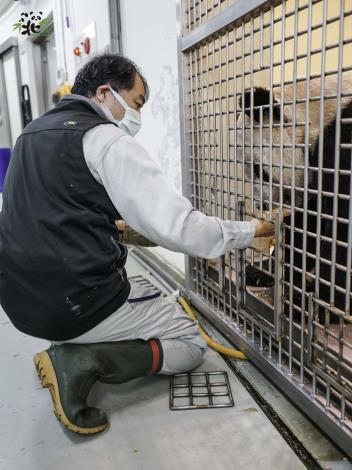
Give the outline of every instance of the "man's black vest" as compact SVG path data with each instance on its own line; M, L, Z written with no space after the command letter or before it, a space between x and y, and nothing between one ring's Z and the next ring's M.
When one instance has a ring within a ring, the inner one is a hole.
M95 180L85 162L82 141L85 132L97 125L111 123L98 115L88 103L78 100L62 100L56 107L32 122L24 129L14 148L6 178L3 194L3 208L0 217L0 303L15 327L30 335L56 341L71 339L85 333L110 315L124 303L129 295L130 287L124 267L127 255L127 248L117 242L117 231L113 221L120 216L109 198L103 186Z

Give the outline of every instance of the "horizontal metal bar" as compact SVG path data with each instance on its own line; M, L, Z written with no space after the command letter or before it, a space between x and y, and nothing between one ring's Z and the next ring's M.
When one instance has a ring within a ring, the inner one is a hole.
M292 57L272 63L273 67L277 67L288 64L296 60L304 59L306 56L303 52L302 54L298 54L296 58ZM250 57L251 53L246 53L242 56L236 56L233 58L228 60L228 64L232 63L243 58ZM338 43L333 43L325 47L325 51L330 51L336 49L338 49L339 45ZM318 48L311 51L311 56L321 54L323 50L322 48ZM352 39L343 40L343 47L352 43ZM269 66L266 67L254 68L252 72L268 69ZM261 48L253 49L253 54L261 53L262 52ZM281 45L281 40L273 42L273 47ZM268 45L265 46L263 45L262 49L265 51L271 47ZM219 65L215 66L215 69L226 64L221 61ZM292 39L293 36L289 37L284 37L286 42ZM307 34L307 30L299 34L302 35ZM226 49L223 45L221 49Z
M237 20L243 17L249 13L254 14L256 10L263 6L269 9L268 0L237 0L235 3L229 6L223 11L206 22L197 27L189 34L182 38L182 44L181 48L183 52L187 51L207 38L208 38L219 31L224 29ZM277 4L281 3L281 0L275 0L271 3Z
M307 78L298 78L295 80L286 80L282 83L273 84L273 88L278 88L282 85L292 85L296 83L305 82ZM336 75L337 71L335 70L326 71L324 75L326 77L332 75ZM346 66L341 69L342 73L348 72L352 70L352 66ZM316 73L310 75L310 79L322 78L320 74ZM253 73L265 70L269 70L270 68L269 66L262 69L257 69L253 68ZM341 92L341 96L340 94L338 98L348 96L346 97L352 96L350 92L346 94ZM251 75L251 71L243 72L243 77ZM234 78L241 78L242 74L237 74L239 75L234 75ZM214 86L220 83L219 81L214 81ZM215 70L221 66L218 65L214 67ZM329 99L333 97L333 95L329 95ZM241 93L236 93L237 96L241 95ZM223 63L220 65L223 66L227 64ZM314 97L310 99L314 102ZM305 102L305 100L301 101L296 102Z
M327 19L324 23L320 22L315 24L311 27L310 31L314 31L322 28L340 20L340 15L336 16L333 16ZM257 33L261 33L261 29L270 28L271 26L271 21L264 23L258 28L253 28L253 35ZM303 5L296 9L298 14L309 8L309 4L307 3ZM308 31L306 28L296 32L296 36L298 39L302 35L307 33ZM286 20L297 13L293 10L283 15ZM273 18L273 25L281 22L283 17ZM344 16L346 18L352 14L352 10L346 10ZM252 32L243 34L243 39L245 40L251 36ZM286 39L294 39L295 35L286 36ZM273 45L277 44L273 41ZM314 0L319 2L320 0Z

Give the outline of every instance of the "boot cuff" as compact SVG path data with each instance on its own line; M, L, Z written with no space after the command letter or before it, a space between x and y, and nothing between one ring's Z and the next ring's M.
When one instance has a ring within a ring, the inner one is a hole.
M161 370L163 363L163 351L160 340L155 338L149 340L149 343L151 347L153 355L153 358L152 367L149 375L156 374Z

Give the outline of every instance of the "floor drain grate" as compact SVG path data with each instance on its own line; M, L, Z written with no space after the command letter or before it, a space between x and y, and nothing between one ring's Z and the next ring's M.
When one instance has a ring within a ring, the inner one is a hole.
M223 371L216 371L212 372L199 372L175 374L170 377L170 410L176 410L215 408L233 407L234 403L231 390L227 372Z

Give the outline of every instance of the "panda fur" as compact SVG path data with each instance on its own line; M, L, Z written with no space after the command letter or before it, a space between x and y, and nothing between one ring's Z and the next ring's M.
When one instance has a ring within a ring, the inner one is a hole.
M306 292L315 291L313 276L317 269L315 255L318 242L320 245L320 279L331 282L331 267L321 259L331 260L332 243L324 240L324 237L332 238L333 228L333 221L321 217L321 236L319 241L312 236L307 236L307 252L314 256L306 258L306 271L312 275L306 277ZM336 98L324 99L323 169L335 169L336 105ZM320 100L310 101L309 108L309 167L318 168L319 164ZM352 72L344 72L342 76L341 118L352 118ZM295 229L293 246L303 250L303 236L295 230L304 228L304 215L296 210L293 228L289 217L284 221L288 226L285 235L285 242L289 244L291 228ZM262 88L256 88L253 92L253 117L255 124L259 124L259 108L266 105L267 113L270 102L270 91ZM274 284L272 278L264 275L254 267L248 266L246 274L247 285L266 286ZM286 124L292 122L292 105L284 104L294 99L293 86L284 86L283 120ZM294 252L293 261L293 285L302 289L302 275L296 269L302 269L304 254ZM340 170L352 170L352 149L340 149ZM273 89L273 122L279 123L281 110L280 99L281 93L280 89ZM325 76L325 85L324 98L336 94L337 75ZM339 175L339 194L350 195L352 182L349 175ZM338 207L338 217L350 220L350 201L339 198ZM333 216L334 197L322 196L321 211L324 215ZM352 144L352 124L340 125L341 133L340 143ZM334 187L334 173L323 172L322 190L333 193ZM347 248L336 244L336 265L346 266ZM335 286L345 288L347 275L352 275L336 266ZM348 243L348 224L337 223L337 241ZM249 127L251 111L250 92L244 93L245 125ZM312 79L309 84L311 98L320 96L321 79ZM318 190L318 171L309 170L308 175L308 188ZM330 305L330 287L320 282L319 298ZM307 232L317 234L317 216L307 214ZM296 101L305 100L307 82L299 82L296 86ZM345 296L336 289L334 306L345 313ZM296 103L296 122L304 122L306 103ZM316 212L318 205L318 195L310 194L308 198L308 211ZM296 143L305 143L305 126L296 127ZM304 151L302 147L295 155L295 164L304 165ZM272 128L273 143L280 143L280 128ZM295 191L296 206L303 206L302 192ZM286 265L290 265L290 249L285 249L284 257ZM284 193L284 202L290 203L291 189ZM294 303L300 306L300 296L295 289ZM289 141L291 127L286 127L285 142ZM325 321L324 309L320 309L319 318L321 322ZM303 187L302 177L297 179L296 186ZM332 315L329 321L338 322L338 316ZM284 277L289 281L289 271L287 267ZM242 109L242 98L239 105Z

